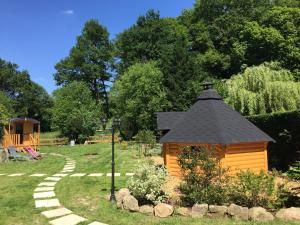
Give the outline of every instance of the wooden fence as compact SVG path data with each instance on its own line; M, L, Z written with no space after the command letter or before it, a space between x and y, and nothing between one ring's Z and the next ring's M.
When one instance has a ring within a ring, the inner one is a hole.
M86 142L87 144L100 143L111 143L112 141L112 136L91 136L87 138ZM116 136L115 137L115 142L119 142L120 140L120 138Z
M68 139L66 138L50 138L44 139L46 138L41 138L40 141L39 146L45 146L60 145L66 145L68 143Z

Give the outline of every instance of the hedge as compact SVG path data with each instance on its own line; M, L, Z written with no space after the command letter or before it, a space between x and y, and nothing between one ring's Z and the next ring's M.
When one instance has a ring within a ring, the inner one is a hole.
M300 159L300 110L294 111L281 113L263 114L265 115L248 116L247 119L249 120L275 140L276 140L276 143L270 143L268 148L269 164L269 168L275 168L283 171L287 170L289 165Z

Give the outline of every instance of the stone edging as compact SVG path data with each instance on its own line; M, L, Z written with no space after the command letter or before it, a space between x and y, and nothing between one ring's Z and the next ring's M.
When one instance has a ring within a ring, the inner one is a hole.
M274 214L261 207L256 207L250 208L244 207L234 204L230 204L229 206L223 205L219 205L197 204L190 208L184 207L179 207L175 208L171 205L163 203L160 203L155 206L151 205L145 205L139 206L137 199L132 196L127 188L123 188L116 193L117 207L121 209L130 211L131 212L137 212L163 218L168 217L174 214L174 210L177 215L186 216L190 216L194 218L201 218L205 217L212 218L230 218L248 221L261 221L265 222L274 220L275 218L286 221L300 221L300 208L293 207L289 208L284 208L279 210Z

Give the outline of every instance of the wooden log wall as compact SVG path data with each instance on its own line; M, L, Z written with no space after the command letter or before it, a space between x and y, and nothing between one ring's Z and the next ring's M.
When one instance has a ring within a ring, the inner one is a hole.
M189 146L200 146L209 148L213 147L218 151L218 155L221 159L221 165L229 169L229 175L233 175L237 172L241 170L246 170L248 169L255 172L258 172L262 170L266 172L268 171L267 150L267 143L262 142L258 143L245 143L226 145L219 145L197 144L189 144ZM164 161L169 173L173 176L181 176L181 169L177 161L177 157L180 152L182 147L187 146L187 144L170 143L168 144L163 144L163 151Z

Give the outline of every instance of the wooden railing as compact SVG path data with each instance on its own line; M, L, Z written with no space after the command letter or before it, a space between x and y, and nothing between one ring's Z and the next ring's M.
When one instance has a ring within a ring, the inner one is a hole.
M21 145L21 141L20 134L5 134L3 138L3 140L2 144L4 148L6 148L11 145L16 146L17 146Z

